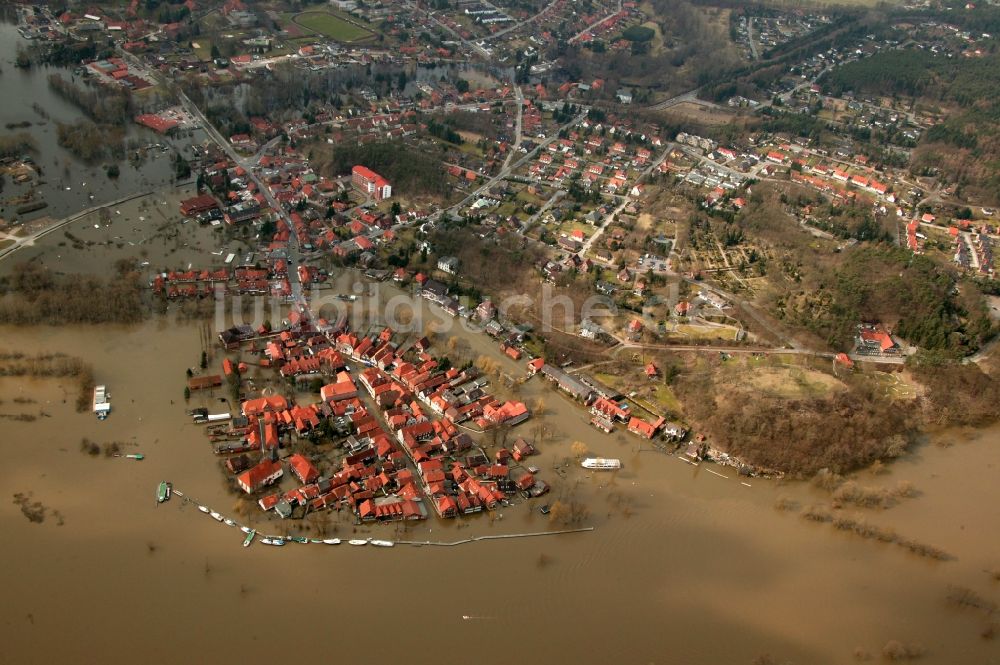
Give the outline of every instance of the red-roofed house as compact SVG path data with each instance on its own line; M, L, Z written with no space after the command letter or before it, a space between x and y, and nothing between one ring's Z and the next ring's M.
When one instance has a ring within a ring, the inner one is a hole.
M313 464L303 455L297 453L290 456L288 460L289 466L293 474L298 478L301 483L306 484L314 482L319 476L319 472Z
M263 460L255 466L241 474L237 477L237 481L241 489L247 493L252 493L260 489L277 481L283 474L283 470L279 462L268 460Z

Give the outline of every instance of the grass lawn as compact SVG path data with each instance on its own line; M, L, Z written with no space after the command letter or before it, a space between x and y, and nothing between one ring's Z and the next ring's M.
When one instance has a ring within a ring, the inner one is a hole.
M540 207L544 201L537 196L530 194L524 189L517 193L516 199L523 204L532 204Z
M484 156L483 151L474 143L466 142L459 146L458 148L460 152L467 154L474 157L481 158Z
M361 41L372 36L371 32L348 22L332 14L324 12L307 12L295 16L294 21L299 25L332 39L345 42Z
M200 39L194 43L193 41L194 46L193 50L198 59L202 61L206 61L210 58L212 42L208 39Z
M588 239L591 236L596 232L596 228L588 223L575 220L568 220L561 223L558 228L557 233L564 233L568 236L572 235L572 231L581 230Z
M689 324L678 324L676 332L690 338L714 340L714 339L735 340L736 328L731 327L701 326Z

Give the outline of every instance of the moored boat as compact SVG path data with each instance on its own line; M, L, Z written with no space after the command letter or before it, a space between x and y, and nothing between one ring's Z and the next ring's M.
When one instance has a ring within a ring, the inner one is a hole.
M214 511L210 512L210 516L217 521L221 522L225 519L224 518L220 513Z
M198 510L202 512L207 514L210 513L210 509L207 507L202 505L198 505Z
M367 545L369 541L368 540L360 539L352 539L348 541L350 545L360 546Z
M256 534L256 530L251 530L248 534L243 543L243 547L249 547L253 540Z
M370 541L372 545L376 546L385 547L393 547L395 542L387 540L374 539Z
M93 411L99 420L103 420L107 418L110 412L110 395L104 385L99 385L94 388L93 403Z
M241 526L240 529L243 532L247 534L251 533L251 531L256 531L247 526Z
M275 546L283 546L285 545L285 541L279 538L280 539L272 539L272 540L271 544Z
M269 545L273 545L274 541L272 539L268 537L263 537L260 542L263 544Z
M605 458L587 458L582 461L581 466L584 468L595 470L616 470L622 467L621 461L617 459Z
M170 499L171 493L171 484L163 480L158 486L156 495L158 504L166 501Z
M325 539L322 541L324 544L331 545L339 545L341 541L340 540L339 538L331 538L329 539Z
M236 527L237 523L233 520L229 518L227 518L223 520L224 522L227 526Z

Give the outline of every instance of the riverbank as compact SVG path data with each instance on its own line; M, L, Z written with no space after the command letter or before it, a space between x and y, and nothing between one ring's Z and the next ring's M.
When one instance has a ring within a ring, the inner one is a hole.
M1 413L34 412L34 423L4 419L0 448L11 462L0 469L0 485L28 495L49 511L41 523L29 522L16 504L0 502L0 527L7 533L0 562L18 570L7 591L22 601L0 608L0 621L9 627L8 652L19 663L103 653L112 631L79 624L76 608L104 599L95 616L100 626L114 626L114 638L129 659L175 663L186 652L222 663L246 659L232 649L231 636L246 628L242 617L263 608L296 607L293 613L273 612L274 630L321 631L329 623L329 593L351 602L355 612L381 612L390 621L408 621L404 608L388 609L378 596L385 590L369 574L345 575L343 571L388 569L423 571L397 575L394 589L423 599L425 620L471 650L497 632L516 631L521 645L540 658L602 663L611 658L658 663L669 650L672 660L694 663L747 662L766 652L782 660L820 665L849 662L855 649L877 654L888 640L922 643L927 651L920 663L990 662L996 645L979 637L986 618L954 608L946 600L950 585L967 587L995 600L994 583L985 571L997 568L1000 545L992 525L1000 521L994 470L1000 465L1000 429L948 431L935 435L877 475L858 474L861 485L892 487L910 480L918 494L889 508L837 508L847 516L864 515L871 523L933 545L954 557L933 561L774 509L779 498L805 506L830 503L830 493L807 483L754 480L749 487L664 456L625 436L605 437L585 423L577 405L540 383L521 387L526 399L545 398L545 413L538 422L552 432L537 465L545 470L560 466L574 440L585 440L595 453L622 458L625 470L615 474L593 474L567 466L561 495L588 505L594 533L568 538L503 540L473 551L462 547L388 547L375 565L365 548L341 548L332 564L324 547L241 548L192 506L158 509L152 493L157 483L168 478L220 510L233 504L198 427L187 424L177 369L198 363L198 327L152 320L130 328L116 326L0 329L12 347L33 353L62 349L94 366L97 383L107 383L114 394L114 413L101 424L90 413L76 414L73 387L58 380L0 378ZM431 521L416 527L332 524L330 536L450 542L477 536L549 530L549 520L536 511L505 512L503 520ZM90 457L78 451L81 435L95 442L120 441L145 454L141 463ZM349 620L351 640L337 641L346 657L363 657L381 636L378 626ZM426 636L405 635L384 648L385 658L425 654ZM585 643L577 639L581 631L615 631L615 644ZM266 642L253 647L255 658L282 658L286 647ZM469 337L470 351L494 354L504 364L494 345ZM536 602L527 606L511 587L531 589ZM58 598L35 593L40 586L58 585Z

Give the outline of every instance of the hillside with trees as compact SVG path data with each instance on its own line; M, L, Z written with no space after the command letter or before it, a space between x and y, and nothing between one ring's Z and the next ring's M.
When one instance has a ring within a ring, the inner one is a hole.
M454 192L439 161L427 153L401 142L380 142L361 145L343 144L333 146L323 143L314 144L307 151L311 162L318 172L330 177L341 176L350 173L354 165L364 165L388 179L397 193L413 197L432 196L446 199Z
M948 111L946 119L932 127L923 135L911 161L911 171L919 175L936 169L953 175L954 181L967 196L987 202L997 202L1000 188L1000 100L996 93L1000 86L1000 53L990 53L978 58L952 58L916 49L883 52L839 67L820 80L824 91L836 95L851 91L859 95L886 95L911 98L924 108Z
M943 270L930 258L887 245L862 245L848 252L839 264L828 267L814 266L807 272L801 289L793 289L775 297L771 305L772 312L785 323L805 329L815 334L833 348L846 351L851 347L857 323L878 321L889 325L895 334L921 349L933 351L956 358L975 352L996 333L981 294L969 285L957 289L955 277Z

